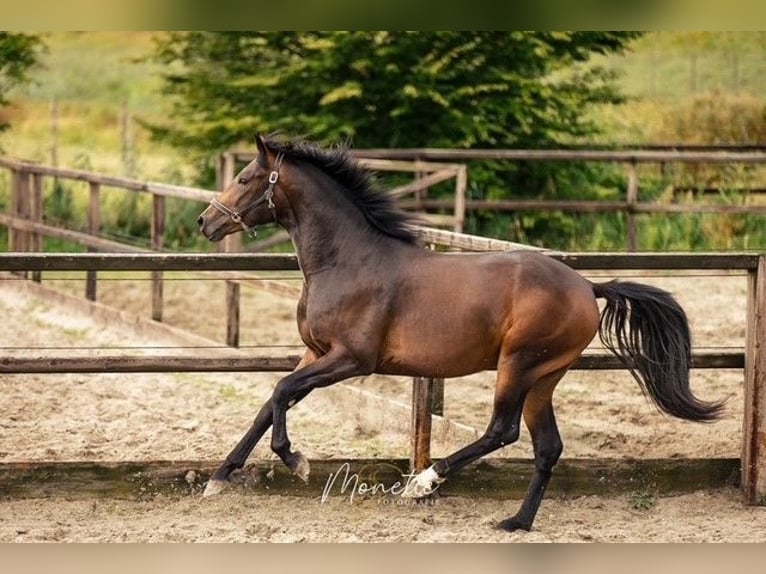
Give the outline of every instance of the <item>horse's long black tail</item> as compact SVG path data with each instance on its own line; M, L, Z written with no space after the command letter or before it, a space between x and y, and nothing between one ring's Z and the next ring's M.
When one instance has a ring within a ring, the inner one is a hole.
M662 411L680 418L695 421L713 421L722 414L723 402L706 402L694 397L689 386L689 371L691 363L691 339L688 320L684 311L671 294L659 288L632 282L611 282L593 285L595 297L606 299L606 305L602 313L599 328L600 339L607 348L623 361L643 390Z

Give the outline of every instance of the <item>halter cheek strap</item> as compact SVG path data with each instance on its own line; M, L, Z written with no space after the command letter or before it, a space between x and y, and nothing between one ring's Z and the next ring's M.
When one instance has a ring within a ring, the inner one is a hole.
M249 226L244 222L243 217L246 213L266 202L273 215L275 223L277 221L275 208L275 204L273 203L274 187L278 181L279 177L278 171L284 155L280 152L275 160L274 167L269 175L267 188L259 198L247 205L239 211L230 208L215 198L210 201L210 205L229 217L232 221L240 225L250 238L256 238L256 226Z

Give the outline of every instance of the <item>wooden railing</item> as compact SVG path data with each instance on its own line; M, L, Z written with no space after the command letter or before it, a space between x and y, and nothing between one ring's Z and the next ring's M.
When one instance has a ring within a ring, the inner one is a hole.
M583 162L616 163L625 167L624 199L613 201L539 199L519 199L485 200L465 198L430 198L425 195L403 202L403 206L409 209L426 210L456 209L459 200L461 210L467 213L478 210L501 212L531 211L542 212L558 211L574 213L626 213L626 250L633 252L638 249L638 219L641 215L654 214L706 213L715 214L766 214L766 204L750 202L746 204L722 204L698 201L685 203L675 203L643 201L639 198L640 182L638 166L642 164L657 164L664 173L668 164L689 164L719 166L738 164L754 166L766 166L766 149L762 146L647 146L648 149L601 150L585 149L547 150L495 149L444 149L422 148L398 149L364 149L355 151L357 156L366 160L377 159L396 161L464 162L482 160L513 162ZM763 191L763 174L759 186L747 191ZM703 186L710 193L709 186ZM526 193L535 190L522 190Z

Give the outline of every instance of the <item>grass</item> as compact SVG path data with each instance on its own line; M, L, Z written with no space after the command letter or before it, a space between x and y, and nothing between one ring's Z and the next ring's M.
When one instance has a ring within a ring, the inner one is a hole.
M655 506L656 502L654 494L646 491L633 491L628 496L628 502L631 509L639 511L646 511L650 510Z
M621 88L630 97L671 103L681 98L698 93L715 91L732 93L741 92L762 93L765 87L763 54L766 47L766 32L686 32L668 33L652 32L634 41L631 52L621 56L614 56L607 59L606 66L621 75Z
M138 120L156 120L169 112L161 95L161 68L145 58L152 52L154 32L57 32L43 35L48 48L41 65L34 75L35 81L9 95L16 105L4 113L12 128L0 136L0 147L5 154L51 164L55 155L59 165L119 175L158 180L168 183L183 183L193 171L183 164L181 152L170 146L151 140L147 131L142 128ZM131 156L136 167L131 168Z
M597 57L594 62L616 73L622 91L629 100L623 104L604 107L594 112L593 118L607 129L603 141L622 144L678 142L672 140L673 135L666 132L665 123L697 96L715 94L726 95L732 98L754 99L762 106L766 105L763 95L766 91L766 62L763 57L766 46L766 32L651 32L634 41L626 54Z

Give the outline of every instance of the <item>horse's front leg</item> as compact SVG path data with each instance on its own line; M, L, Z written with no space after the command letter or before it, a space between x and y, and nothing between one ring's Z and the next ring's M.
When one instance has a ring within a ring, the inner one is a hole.
M234 471L243 467L248 457L260 439L271 426L273 421L273 413L271 400L268 400L258 413L253 423L247 432L228 455L225 460L210 477L203 495L208 496L219 493L227 486L229 477ZM317 360L317 354L308 349L294 371L299 371ZM293 399L293 404L297 403L309 393L307 392Z
M271 406L273 414L272 437L271 448L291 471L307 482L309 474L309 465L305 457L298 451L292 452L286 426L286 415L288 408L292 407L298 398L304 396L314 389L328 386L350 377L366 375L372 372L372 364L364 364L344 349L334 349L313 363L288 375L277 384L271 398Z

